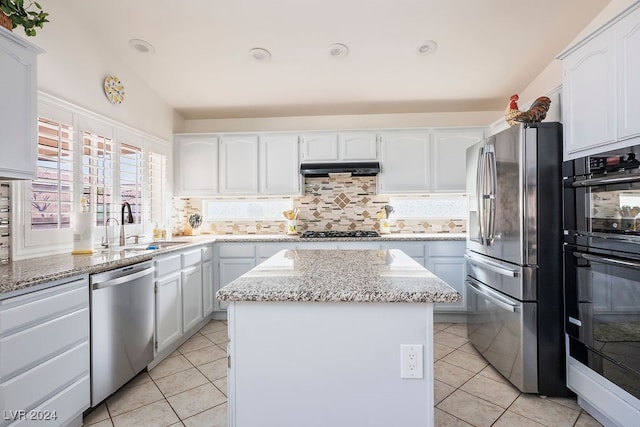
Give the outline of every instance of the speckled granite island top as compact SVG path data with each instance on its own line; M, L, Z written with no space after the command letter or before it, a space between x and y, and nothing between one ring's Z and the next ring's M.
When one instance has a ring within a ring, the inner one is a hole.
M216 295L218 299L226 301L351 302L449 303L458 301L462 298L458 292L399 250L283 250L218 291Z

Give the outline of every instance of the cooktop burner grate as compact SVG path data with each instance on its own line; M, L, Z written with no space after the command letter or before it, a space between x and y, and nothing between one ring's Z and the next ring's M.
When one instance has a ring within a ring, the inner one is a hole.
M379 233L375 231L365 231L357 230L355 231L306 231L300 236L303 238L362 238L379 237Z

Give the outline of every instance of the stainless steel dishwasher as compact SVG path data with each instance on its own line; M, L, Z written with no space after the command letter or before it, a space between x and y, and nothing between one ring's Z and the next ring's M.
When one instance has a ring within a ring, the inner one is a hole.
M152 261L149 261L97 274L90 275L91 298L91 406L96 406L146 367L153 360L154 300L153 277L154 268Z

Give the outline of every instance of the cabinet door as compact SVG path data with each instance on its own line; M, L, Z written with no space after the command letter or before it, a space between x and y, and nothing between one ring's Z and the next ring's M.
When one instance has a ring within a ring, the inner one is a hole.
M0 156L0 178L35 179L37 143L37 93L36 56L35 52L22 46L27 43L22 41L16 36L0 30L0 68L2 77L0 81Z
M219 162L220 180L220 193L225 194L257 194L259 189L258 182L258 136L243 136L225 137L220 140L220 158Z
M430 137L428 132L394 132L381 134L382 145L381 168L379 179L381 193L414 193L427 192L431 191L429 166L430 152Z
M213 304L214 295L213 288L213 261L206 261L202 263L202 288L203 310L203 315L206 316L213 312L214 307Z
M484 133L482 129L452 129L450 130L439 130L434 133L432 164L431 170L432 188L433 192L464 192L466 185L466 149L484 138Z
M333 133L322 133L320 134L308 134L302 135L303 154L302 159L305 161L333 161L338 160L338 145L337 134Z
M180 195L208 195L217 193L218 189L218 141L217 137L211 136L203 136L199 137L177 137L175 144L175 160L176 192Z
M219 279L219 288L222 288L248 271L255 267L255 259L219 259L218 271ZM219 301L219 306L221 310L226 310L229 302L223 301Z
M466 274L465 262L463 257L430 257L427 263L427 267L431 272L451 286L462 295L462 299L458 302L454 303L439 303L434 305L434 311L449 312L466 311L465 291L464 282Z
M340 154L339 157L342 160L377 160L377 147L376 134L371 132L355 132L353 133L342 133L338 135L339 139Z
M182 300L183 322L183 331L188 331L201 321L204 318L203 313L203 298L202 275L202 266L198 265L182 271Z
M298 139L297 135L268 135L260 138L260 193L265 194L289 195L300 194L300 188L301 177L299 171L299 158Z
M400 250L424 267L425 265L425 243L418 241L408 241L404 242L394 241L390 241L382 243L382 249L396 249Z
M566 153L574 153L582 150L615 142L616 138L616 104L615 97L616 93L614 55L614 37L613 29L609 29L596 37L564 59L563 64L564 73L563 82L564 97L562 112L565 128L565 147Z
M617 111L618 115L618 139L622 140L640 135L640 9L636 9L633 13L624 18L616 27L616 40L618 91Z
M181 274L177 273L156 280L156 354L160 353L176 340L181 337L183 332L182 325L182 303L181 280Z

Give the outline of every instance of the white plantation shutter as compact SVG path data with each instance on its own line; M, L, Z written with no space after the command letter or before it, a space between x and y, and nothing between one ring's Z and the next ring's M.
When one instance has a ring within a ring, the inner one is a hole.
M119 162L120 168L120 203L127 202L130 204L135 224L141 224L142 208L142 187L143 183L142 174L142 168L143 156L141 148L121 142Z
M113 199L113 149L114 145L112 139L95 134L89 131L83 131L82 140L82 191L83 195L88 201L90 211L96 212L96 225L103 225L107 218L112 217L111 206Z
M152 225L156 223L160 224L164 224L164 218L165 206L168 202L167 191L167 156L150 150L148 160L148 179L149 197L147 217Z
M38 121L38 155L36 179L31 181L30 196L31 230L59 229L70 228L71 205L73 198L73 135L74 131L71 125L40 117Z

